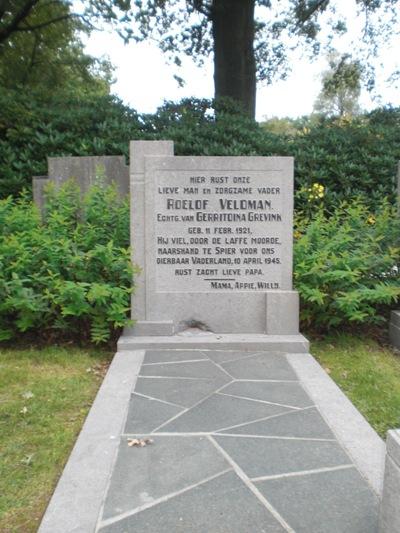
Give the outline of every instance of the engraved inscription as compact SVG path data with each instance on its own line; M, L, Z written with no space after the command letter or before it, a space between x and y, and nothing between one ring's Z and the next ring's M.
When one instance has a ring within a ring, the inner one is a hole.
M282 265L285 260L285 245L287 246L287 229L291 223L282 192L282 178L275 172L249 171L242 174L231 172L218 173L205 172L202 176L185 171L163 172L156 175L154 223L155 237L156 284L158 290L185 292L226 291L264 291L281 289L282 283Z

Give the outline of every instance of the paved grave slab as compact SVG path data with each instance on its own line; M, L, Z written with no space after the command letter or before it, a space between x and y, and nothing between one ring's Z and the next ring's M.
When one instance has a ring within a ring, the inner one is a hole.
M318 533L376 533L377 498L325 421L302 385L284 353L249 353L237 351L149 350L145 355L134 393L131 398L127 420L98 528L101 533L124 532L143 530L150 533L178 531L237 533L276 531ZM150 437L154 442L143 448L129 447L126 440L130 437L143 438Z
M376 481L368 468L359 471L361 448L344 448L347 441L337 437L340 427L325 409L328 393L324 397L322 416L315 386L305 377L300 380L302 358L282 353L252 353L233 350L189 350L148 350L136 378L130 381L130 398L125 389L127 415L119 433L112 435L116 460L108 463L108 478L96 481L102 489L94 492L90 503L86 493L59 491L39 530L40 533L66 532L129 533L139 531L150 533L283 533L378 533L378 494L374 489ZM353 407L337 389L331 389L331 404L341 404L341 416L354 417L356 430L366 436L371 429L354 414ZM87 504L80 511L85 521L81 530L76 518L72 529L64 525L73 520L67 510L72 507L79 518L78 505L81 500ZM90 486L91 473L81 468L83 480L68 480L73 487ZM330 377L318 378L317 368L313 365L313 380L329 392ZM151 439L152 443L142 447L128 445L129 439ZM107 416L114 417L112 388L108 398ZM370 440L363 444L370 454L373 447L380 453L380 447ZM89 522L89 508L96 510L96 521ZM89 427L84 439L90 441L93 430ZM74 471L76 476L82 462L82 456ZM97 449L89 442L83 449ZM98 455L90 461L102 461ZM56 507L58 516L50 511Z

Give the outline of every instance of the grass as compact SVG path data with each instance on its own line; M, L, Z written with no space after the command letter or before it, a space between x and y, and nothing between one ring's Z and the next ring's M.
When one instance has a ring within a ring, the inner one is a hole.
M330 375L379 434L384 438L388 429L400 428L400 355L387 347L383 347L373 340L367 338L348 335L341 335L336 337L331 337L311 343L311 352Z
M111 354L106 352L65 347L52 347L41 349L0 349L0 532L5 533L29 533L37 530L42 515L100 384L104 371Z

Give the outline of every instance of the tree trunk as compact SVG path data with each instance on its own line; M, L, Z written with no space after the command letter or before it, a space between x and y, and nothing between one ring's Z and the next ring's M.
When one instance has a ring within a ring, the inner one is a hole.
M254 52L254 10L255 0L213 0L212 9L212 27L214 42L214 72L215 98L229 97L240 103L244 112L252 118L255 118L256 81L256 72Z

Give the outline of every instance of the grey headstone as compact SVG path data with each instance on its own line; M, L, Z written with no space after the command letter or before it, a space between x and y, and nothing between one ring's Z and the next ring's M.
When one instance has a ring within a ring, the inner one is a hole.
M148 335L160 335L171 326L171 334L190 326L218 333L249 333L275 335L298 335L298 295L292 289L293 164L293 158L275 157L174 157L172 141L132 141L131 147L131 239L134 262L142 268L132 300L132 318L138 320L137 327L130 331L133 336Z
M48 177L33 177L33 199L42 212L45 201L45 186L49 183L54 183L57 188L70 179L74 179L83 194L87 192L92 184L99 178L103 179L105 184L115 183L120 197L122 198L127 196L129 192L129 168L126 164L124 156L73 156L69 157L48 157Z
M392 311L389 326L389 339L392 345L397 348L400 349L400 311Z
M48 176L38 176L32 178L32 188L33 200L34 202L41 212L43 212L44 204L44 191L45 187L49 182Z
M83 193L87 191L99 175L104 177L106 183L114 182L121 196L126 196L129 191L129 167L126 165L124 156L85 156L81 157L48 157L48 171L49 179L54 182L56 186L61 184L71 178L75 178Z
M387 451L385 469L383 491L381 504L380 523L379 533L392 533L400 531L400 430L393 430L388 432L387 441Z

